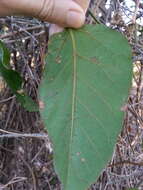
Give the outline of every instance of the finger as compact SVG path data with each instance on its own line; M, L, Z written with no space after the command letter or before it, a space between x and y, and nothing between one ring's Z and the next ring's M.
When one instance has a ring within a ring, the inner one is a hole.
M84 12L82 8L77 3L72 0L26 0L13 0L13 3L9 3L5 0L4 7L6 7L7 10L11 10L9 14L20 15L26 15L36 17L42 20L53 23L57 24L64 27L69 27L78 28L82 26L84 22L85 18Z
M50 36L54 34L55 33L57 33L63 31L63 28L57 25L53 24L50 26L50 31L49 32ZM90 0L73 0L82 7L85 12L86 12L87 9L89 5ZM70 1L72 0L68 0Z
M49 36L51 36L56 33L62 32L64 29L64 28L60 26L55 24L51 24L49 31Z
M54 23L64 27L69 27L78 28L82 26L84 22L85 18L85 15L83 10L78 4L73 1L63 0L43 0L43 4L41 9L39 13L36 16L42 20Z

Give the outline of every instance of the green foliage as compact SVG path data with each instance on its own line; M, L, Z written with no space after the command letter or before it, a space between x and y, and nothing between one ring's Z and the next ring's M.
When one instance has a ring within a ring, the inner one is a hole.
M130 188L127 190L139 190L136 188Z
M15 92L16 92L16 91L21 89L22 82L22 78L20 77L19 73L13 70L7 69L1 64L0 65L0 71L3 77L11 89Z
M43 80L40 87L40 99L43 103L43 109L41 109L41 114L46 127L53 143L54 151L54 160L55 168L60 177L64 190L84 190L88 188L91 183L95 182L101 171L105 166L111 157L116 138L121 129L124 114L121 110L127 99L128 91L131 84L132 63L131 60L131 50L126 39L119 33L101 25L93 26L88 25L78 30L68 29L61 33L55 35L50 38L49 45L49 51L46 58L46 63Z
M39 111L39 109L38 105L34 102L32 98L26 95L24 94L26 93L20 93L22 94L18 93L16 95L18 100L21 104L27 111L32 112Z
M10 69L10 53L2 42L0 40L0 58L1 64L4 64L2 65L8 69Z
M22 86L23 80L19 73L15 71L10 68L10 54L9 52L3 43L0 40L0 73L1 75L4 79L8 85L9 87L13 92L14 93L21 104L27 111L37 111L39 110L38 106L32 99L32 98L27 95L23 92L22 93L19 91L24 91L22 90Z

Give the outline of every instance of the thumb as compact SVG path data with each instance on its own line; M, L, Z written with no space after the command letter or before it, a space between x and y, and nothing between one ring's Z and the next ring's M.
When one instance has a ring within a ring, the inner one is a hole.
M84 23L85 19L85 14L82 8L75 2L71 0L43 0L39 2L42 2L40 7L41 7L37 15L34 15L37 17L41 19L42 20L57 24L63 27L72 27L77 28L81 27Z

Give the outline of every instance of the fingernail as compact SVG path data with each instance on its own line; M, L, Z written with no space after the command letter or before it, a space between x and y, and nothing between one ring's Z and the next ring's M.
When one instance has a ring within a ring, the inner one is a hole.
M69 11L67 17L67 25L70 27L78 28L82 26L84 24L85 18L85 14L81 12L71 11Z

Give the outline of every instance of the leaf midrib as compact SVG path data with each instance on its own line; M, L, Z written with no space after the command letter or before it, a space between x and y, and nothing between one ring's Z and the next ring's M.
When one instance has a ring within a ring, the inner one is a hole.
M76 82L77 84L76 77L76 71L77 73L76 68L77 64L76 53L76 45L75 38L73 32L73 30L71 29L69 29L69 34L71 38L73 53L73 78L72 85L73 83L72 94L72 99L71 114L71 122L70 137L69 144L68 159L67 175L66 182L66 187L68 187L68 181L70 173L70 169L71 163L70 165L71 157L72 145L73 137L74 121L75 105L76 101L75 103L76 93Z

